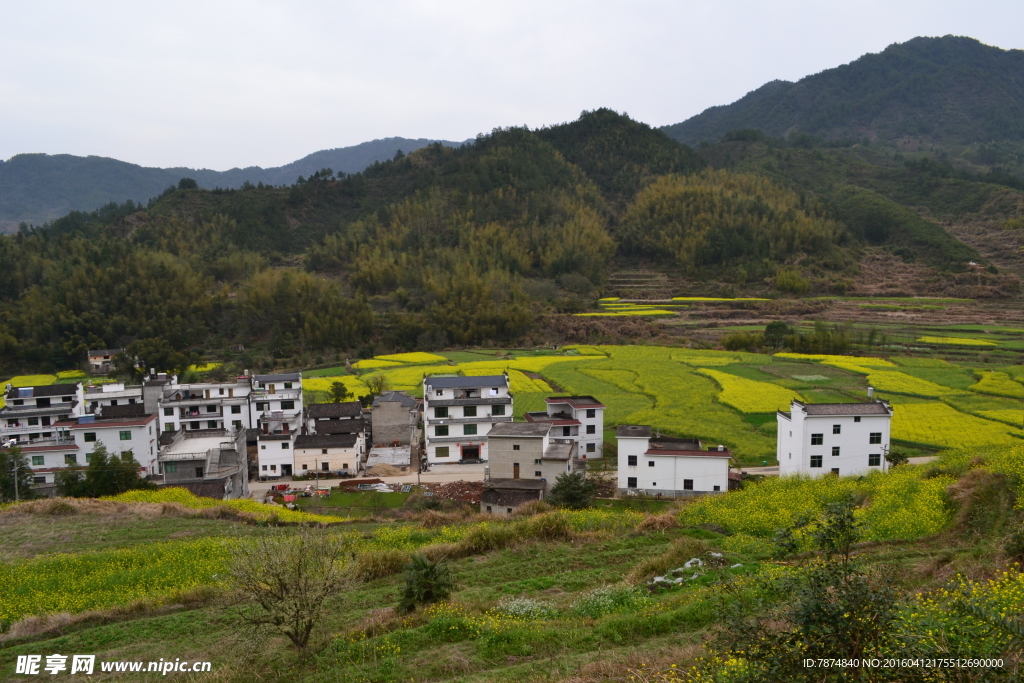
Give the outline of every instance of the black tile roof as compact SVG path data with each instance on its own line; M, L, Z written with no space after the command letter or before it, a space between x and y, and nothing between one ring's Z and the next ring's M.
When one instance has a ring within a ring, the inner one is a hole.
M315 435L301 435L296 438L295 448L350 448L356 444L357 438L355 434L319 434Z
M42 397L65 396L75 397L77 395L78 383L72 384L57 384L28 387L13 387L7 393L7 398L31 398ZM26 395L21 395L23 391Z
M399 402L403 407L413 408L416 404L416 400L404 392L398 391L387 391L375 398L372 406L377 407L382 402Z
M345 418L351 418L360 417L362 408L359 401L347 401L349 402L311 404L306 407L306 411L307 417L314 419Z
M255 375L253 378L254 380L262 383L284 381L301 381L301 373L283 373L281 374Z
M891 410L886 404L877 401L866 403L835 403L807 404L803 405L804 412L810 416L856 416L891 415Z
M495 437L543 437L547 435L551 426L549 423L516 422L504 422L495 424L487 434L488 438Z
M355 434L365 430L365 421L361 418L355 419L333 420L318 420L315 427L317 435L332 434Z

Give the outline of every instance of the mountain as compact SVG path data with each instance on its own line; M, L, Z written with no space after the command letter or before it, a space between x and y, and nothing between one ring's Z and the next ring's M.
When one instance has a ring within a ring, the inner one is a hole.
M809 133L829 141L866 139L915 147L923 143L943 145L971 145L985 143L1024 143L1024 51L995 48L968 37L947 36L939 38L918 37L901 44L894 44L877 54L868 54L848 64L805 77L797 82L773 81L762 86L732 104L713 107L685 121L662 128L669 136L688 145L720 141L727 132L742 129L759 129L776 138L796 132Z
M375 162L390 159L400 150L406 154L436 141L452 147L465 143L393 137L365 142L355 146L319 151L284 166L264 169L260 167L236 168L221 172L206 169L176 168L151 168L103 157L66 155L20 154L0 163L0 231L10 232L21 222L40 224L55 219L72 211L91 211L112 202L134 201L142 204L185 177L195 179L201 188L239 188L247 181L253 184L290 185L301 175L309 175L328 167L336 172L357 173Z

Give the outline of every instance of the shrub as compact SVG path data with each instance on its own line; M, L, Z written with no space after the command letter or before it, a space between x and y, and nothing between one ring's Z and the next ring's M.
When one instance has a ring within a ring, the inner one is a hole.
M406 568L406 582L402 597L398 606L398 612L405 614L412 612L418 606L427 605L446 600L454 590L454 581L447 561L444 558L432 561L422 554L414 554Z
M555 512L551 512L526 519L520 523L523 537L552 541L558 540L562 541L571 540L575 535L568 519L565 515Z
M355 577L363 581L369 581L374 579L399 573L409 560L408 552L397 549L383 549L381 550L373 550L362 553L357 557L354 573Z
M547 498L553 506L578 510L590 507L597 492L598 485L589 479L581 472L559 474Z
M688 537L683 537L673 543L669 549L660 555L645 560L636 565L626 576L625 581L631 584L643 583L657 575L662 574L669 570L679 567L687 561L695 557L701 558L712 549L704 540Z
M778 291L795 295L805 294L810 288L810 283L808 279L802 277L794 270L781 270L776 274L775 283L775 287Z

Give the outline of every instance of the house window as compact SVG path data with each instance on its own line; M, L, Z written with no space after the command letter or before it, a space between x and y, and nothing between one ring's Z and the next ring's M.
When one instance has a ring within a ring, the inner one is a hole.
M567 427L563 427L562 431L562 435L565 436L571 436L571 427L565 426Z
M271 471L277 472L276 471L276 464L272 464L270 465Z
M329 471L329 463L327 462L322 462L322 471Z
M207 423L208 429L216 429L218 425L217 421L215 420L208 420Z
M693 480L691 479L684 479L683 482L683 489L686 490L693 490Z
M586 416L589 420L596 417L596 409L586 409Z
M869 454L868 458L870 459L868 463L869 467L877 467L881 465L881 454Z
M534 463L535 465L539 465L542 464L542 460L540 459L534 459Z
M490 395L493 396L497 396L498 394L498 389L496 388L491 388L490 391Z
M46 477L44 476L37 476L33 477L33 483L38 484L45 484L46 482Z
M200 422L198 421L194 421L189 423L190 430L191 429L196 430L200 429Z
M131 430L119 430L119 440L131 440Z
M164 408L164 415L167 416L173 416L173 408Z
M540 471L535 471L535 477L542 477L542 472Z
M164 466L165 473L177 473L177 463L166 463Z
M217 406L215 405L208 405L205 410L209 413L216 413L217 411Z
M634 455L631 455L627 456L627 462L628 466L637 466L637 460L638 456Z
M204 474L204 468L202 467L196 467L195 470L195 474L196 478L203 478Z
M840 473L840 469L838 468L831 468L831 474L838 476Z
M289 382L285 382L284 384L284 388L287 389L292 389L293 387L293 383Z
M295 402L292 400L281 400L281 410L292 410L295 406Z
M589 453L595 453L596 451L596 444L592 443L588 443L586 446L586 451Z
M434 394L438 397L442 397L443 395L443 390L437 390Z
M440 437L445 437L449 435L449 427L446 425L435 426L435 436Z
M839 456L840 454L840 447L832 447L832 456Z
M637 478L635 477L631 477L627 478L627 488L637 488Z
M477 406L465 406L463 410L464 414L464 417L477 417Z
M75 454L64 454L64 461L66 465L77 465L77 458Z
M231 413L234 414L240 414L241 412L241 406L239 405L235 405L231 406Z
M261 450L266 450L266 445L264 444L261 445Z
M861 416L855 416L854 418L854 422L857 423L861 422Z
M166 423L164 426L164 431L167 432L171 432L175 431L175 424L173 423Z
M882 433L870 433L869 438L869 444L881 444L882 437Z
M449 418L448 407L436 407L434 410L435 414L435 418Z
M516 451L520 450L520 445L518 444L514 444L512 448L515 452Z
M714 487L713 485L713 491L715 491L717 492L721 490L719 485L715 485Z
M823 456L819 455L811 455L810 458L810 468L821 468L822 466Z
M232 426L237 429L240 429L242 426L242 422L239 420L233 420L232 422Z
M505 405L494 405L491 409L492 416L505 416Z
M267 469L267 465L262 465L262 471L266 471ZM304 467L305 469L305 466Z
M281 447L281 448L285 450L289 449L290 444L286 441L287 442L282 442Z
M477 424L466 424L463 428L464 435L477 435Z
M445 458L449 457L450 453L449 447L437 447L435 450L435 457L441 458Z
M841 425L837 424L836 423L833 427L832 433L835 434L840 434L841 432Z
M654 467L655 465L655 461L651 460L647 462L649 467Z
M327 450L328 449L324 448L320 450L322 454L327 454Z
M594 425L587 425L586 428L586 434L595 434L596 432L596 426Z
M257 402L256 405L256 409L259 411L264 411L269 409L269 402Z
M38 455L32 455L32 466L43 466L45 461L44 460L44 456ZM12 468L13 470L13 465Z
M223 388L219 388L218 391L220 396L223 396L224 394L224 390Z
M86 442L96 442L96 432L85 432L82 439Z
M347 463L343 463L342 468L344 470L345 470L349 469L349 465Z
M16 406L20 406L24 405L24 400L20 399L17 399L12 402Z
M31 426L37 426L39 425L39 421L38 417L29 417L28 420L28 425Z
M811 434L811 445L823 445L823 434Z
M303 470L308 470L308 464L303 464L302 467Z

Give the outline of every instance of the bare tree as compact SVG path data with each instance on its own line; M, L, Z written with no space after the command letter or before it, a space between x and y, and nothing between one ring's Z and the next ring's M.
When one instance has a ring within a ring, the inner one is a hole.
M370 377L364 380L365 385L367 386L373 395L380 395L389 390L390 388L390 384L386 376L378 374Z
M242 600L239 610L240 617L257 630L274 630L286 636L299 648L305 648L314 629L323 618L328 600L352 585L346 557L339 540L323 531L304 529L296 535L263 537L252 543L241 543L234 552L230 568L231 582Z

